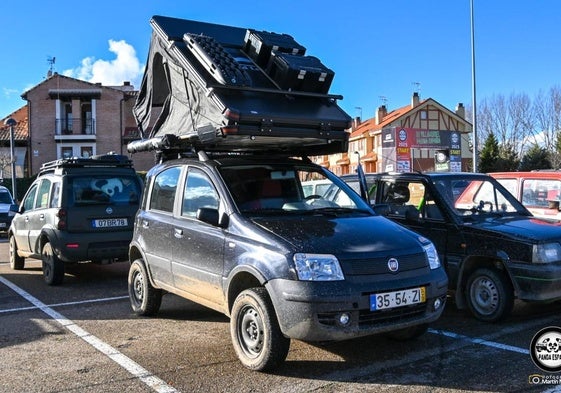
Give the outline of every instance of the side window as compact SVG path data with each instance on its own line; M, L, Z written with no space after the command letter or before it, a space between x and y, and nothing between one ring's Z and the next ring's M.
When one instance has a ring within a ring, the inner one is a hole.
M35 185L32 185L29 191L23 201L22 204L24 211L28 211L33 209L36 193L37 195L37 184L33 184Z
M38 195L35 206L37 208L47 208L49 204L49 194L51 186L51 181L47 179L43 179L40 184L38 190Z
M561 182L557 180L541 179L528 179L523 181L523 203L529 206L536 207L548 207L550 201L559 201L561 189Z
M182 216L189 217L195 217L198 209L205 207L217 209L219 200L217 192L209 179L202 171L193 168L189 170L185 184L182 207Z
M518 189L518 183L517 179L497 179L509 192L518 198L518 192L517 187ZM523 198L526 198L527 194L523 194Z
M419 206L421 199L424 194L424 187L421 183L390 182L386 182L384 186L383 203L388 204L390 211L388 214L404 218L419 218L419 212L417 208Z
M61 206L59 205L60 197L60 186L61 188L60 182L57 182L53 183L51 200L49 206L51 208L55 208Z
M424 195L424 199L422 203L422 208L421 210L423 218L433 220L443 220L443 215L440 208L436 203L433 196L427 188Z
M181 169L180 167L173 167L165 170L160 173L154 178L149 207L150 210L159 210L167 212L173 212L174 201Z

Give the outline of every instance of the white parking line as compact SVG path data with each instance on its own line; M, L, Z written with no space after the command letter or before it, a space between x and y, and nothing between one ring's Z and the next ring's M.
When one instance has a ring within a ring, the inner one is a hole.
M57 307L71 305L85 304L88 303L104 302L116 300L128 299L128 296L116 296L118 297L113 297L97 299L93 299L80 301L70 302L59 303L47 305L49 307ZM9 309L0 310L0 314L3 313L15 312L29 310L37 309L40 307L34 306L29 306L27 307L21 307Z
M430 333L442 335L448 337L467 341L472 343L477 344L483 345L495 348L529 355L530 354L529 350L517 347L499 343L486 340L478 338L474 338L467 336L461 335L456 333L433 329L428 329Z
M87 332L76 324L37 299L5 278L0 275L0 282L7 286L64 327L82 339L115 362L141 381L158 393L177 393L177 390L149 372L137 363L123 354L113 347Z

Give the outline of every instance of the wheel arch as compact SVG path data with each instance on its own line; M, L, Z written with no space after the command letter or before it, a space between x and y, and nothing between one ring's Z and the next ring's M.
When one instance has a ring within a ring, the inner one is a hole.
M146 259L144 253L141 248L136 245L137 244L132 243L129 248L129 265L132 265L133 262L139 259L141 260L143 265L146 270L149 280L151 284L154 288L160 288L154 282L150 267L148 263L146 263Z
M514 291L514 296L517 297L518 289L516 283L512 276L507 264L508 260L507 254L499 251L495 257L476 255L471 255L463 262L459 272L455 290L455 298L456 304L459 309L465 309L467 306L465 295L467 282L471 274L478 268L488 268L496 270L504 274L510 283Z
M226 291L226 295L228 315L230 315L235 300L240 293L247 289L255 287L265 287L266 280L258 271L248 266L243 267L238 267L230 276L227 282Z

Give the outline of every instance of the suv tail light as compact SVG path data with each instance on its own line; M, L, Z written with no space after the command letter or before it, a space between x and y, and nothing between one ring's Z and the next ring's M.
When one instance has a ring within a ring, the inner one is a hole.
M57 228L57 229L61 230L65 230L67 226L67 211L64 209L59 209L56 215L58 217Z

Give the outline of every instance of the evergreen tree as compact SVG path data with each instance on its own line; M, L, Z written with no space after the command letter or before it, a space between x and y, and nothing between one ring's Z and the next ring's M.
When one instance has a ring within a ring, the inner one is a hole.
M485 173L494 171L495 165L499 157L499 147L498 142L494 134L491 132L488 136L480 153L479 158L479 163L478 168L479 172Z
M534 144L526 153L522 159L520 165L519 169L522 171L529 171L539 169L550 169L552 168L548 153L546 149Z
M506 145L508 146L499 146L499 156L495 163L494 167L492 171L497 172L499 171L504 172L516 171L519 167L520 163L520 160L516 151L512 146Z

